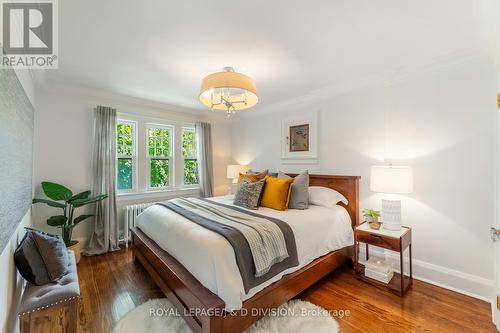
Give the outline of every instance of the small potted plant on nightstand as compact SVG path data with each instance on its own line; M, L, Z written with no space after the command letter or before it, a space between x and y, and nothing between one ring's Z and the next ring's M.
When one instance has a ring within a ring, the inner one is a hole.
M362 213L371 228L377 230L379 229L382 223L377 220L380 216L380 211L378 211L371 209L364 209Z
M73 228L86 219L94 215L85 214L75 217L74 214L76 208L80 207L106 199L109 195L105 194L101 194L94 197L90 197L91 191L86 191L73 195L71 190L62 185L50 182L42 182L41 184L44 194L51 200L39 198L34 198L32 201L33 204L38 203L44 203L52 207L63 209L62 215L51 216L47 221L48 226L61 228L62 233L62 237L67 247L75 252L76 262L78 263L80 259L80 243L76 240L71 240Z

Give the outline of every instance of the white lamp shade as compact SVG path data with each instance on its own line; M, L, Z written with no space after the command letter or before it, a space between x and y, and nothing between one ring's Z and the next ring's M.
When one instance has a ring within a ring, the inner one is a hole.
M246 173L249 169L249 167L245 165L228 165L227 168L227 178L230 179L236 179L239 177L239 173Z
M405 194L413 192L413 175L411 167L407 166L372 166L371 170L370 187L371 191L383 193Z

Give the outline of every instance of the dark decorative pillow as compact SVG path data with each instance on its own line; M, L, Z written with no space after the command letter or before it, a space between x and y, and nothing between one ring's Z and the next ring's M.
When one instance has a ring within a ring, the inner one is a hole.
M262 190L265 184L265 179L260 180L255 182L251 182L245 179L242 182L235 196L234 203L235 205L251 209L258 209L259 203L261 196Z
M26 234L17 248L14 254L14 260L17 268L22 276L30 283L36 285L42 285L59 279L67 270L69 263L68 253L65 245L62 239L58 236L47 234L30 228L26 228Z

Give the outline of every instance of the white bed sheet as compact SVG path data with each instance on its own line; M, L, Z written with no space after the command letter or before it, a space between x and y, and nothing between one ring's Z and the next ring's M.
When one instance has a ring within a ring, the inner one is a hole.
M354 244L350 217L346 209L340 206L330 208L318 206L311 206L306 210L299 210L277 211L272 209L260 207L258 213L267 216L277 218L289 224L293 231L296 241L299 266L288 269L269 280L253 288L246 294L236 261L233 249L228 241L218 234L196 224L160 205L153 205L139 215L137 224L139 228L162 248L178 260L199 281L211 291L219 296L225 303L225 307L228 311L240 309L243 301L251 297L261 290L279 279L284 275L295 271L308 264L315 259L330 252ZM212 197L211 200L231 205L234 196Z

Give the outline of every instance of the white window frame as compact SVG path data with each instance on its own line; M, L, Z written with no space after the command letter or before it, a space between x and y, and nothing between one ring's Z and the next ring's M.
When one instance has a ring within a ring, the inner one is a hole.
M182 186L188 188L199 187L199 169L198 172L198 183L194 184L186 184L184 183L185 177L185 160L188 159L194 159L198 162L199 162L198 145L197 135L195 126L182 126L181 129L181 139L180 137L181 150L182 152L182 133L185 131L190 131L194 133L194 135L195 155L191 156L185 157L182 156Z
M118 136L118 132L116 132L116 151L115 149L116 159L115 177L116 183L116 190L118 194L129 193L133 193L137 192L137 141L137 137L138 123L135 121L126 119L118 118L117 120L116 127L120 124L132 125L132 156L122 155L118 155L118 146L117 142ZM118 189L118 160L121 158L127 159L132 158L132 189Z
M147 170L146 187L146 191L151 192L160 191L168 189L171 189L175 187L174 181L175 177L175 153L173 148L176 142L175 131L175 126L168 124L147 123L146 126L146 145L145 143ZM159 128L166 129L170 131L170 139L168 151L169 153L167 157L163 156L149 156L149 130L154 128L155 129ZM168 185L160 187L151 187L151 160L167 160L169 166Z

